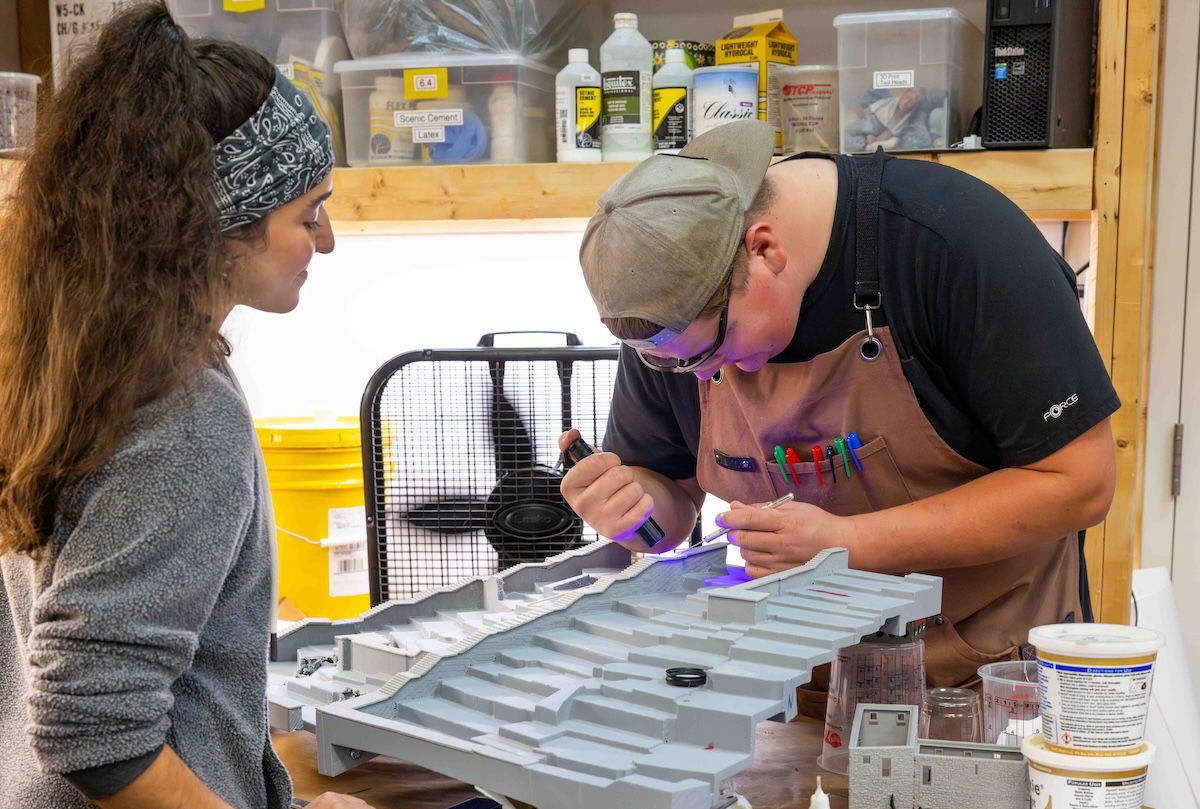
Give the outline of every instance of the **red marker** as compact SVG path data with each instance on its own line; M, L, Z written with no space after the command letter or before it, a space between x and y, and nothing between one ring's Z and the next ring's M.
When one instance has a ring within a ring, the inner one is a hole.
M788 447L786 450L785 457L797 486L799 483L799 477L794 465L802 462L793 448Z
M812 446L812 454L814 461L814 465L819 485L823 485L823 478L820 464L824 459L824 453L821 446Z

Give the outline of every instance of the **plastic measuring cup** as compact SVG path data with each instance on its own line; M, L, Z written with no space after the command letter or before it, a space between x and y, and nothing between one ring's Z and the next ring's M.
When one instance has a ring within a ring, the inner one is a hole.
M919 638L886 636L881 634L872 639L841 650L832 663L822 752L818 760L819 766L831 772L847 774L849 769L849 744L856 706L860 702L899 705L920 705L925 686L924 641Z
M1040 732L1040 700L1038 688L1038 667L1036 661L1004 661L985 665L977 669L982 682L984 722L984 743L1019 747L1024 739Z
M37 87L42 80L37 76L28 74L8 72L0 72L0 156L14 156L18 154L18 150L31 144L35 128Z

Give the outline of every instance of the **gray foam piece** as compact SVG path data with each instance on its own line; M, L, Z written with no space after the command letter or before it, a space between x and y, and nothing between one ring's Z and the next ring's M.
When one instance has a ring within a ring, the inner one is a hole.
M850 809L1031 809L1027 765L1019 749L1007 746L918 739L918 706L863 704L857 706L851 735L849 755Z
M643 809L710 809L730 803L720 784L754 763L754 726L764 719L787 721L796 715L795 688L809 680L812 668L831 661L838 650L880 630L902 635L908 623L940 611L941 579L920 574L897 577L848 569L845 549L827 549L802 567L754 580L724 564L727 543L714 543L671 557L645 557L620 570L611 570L611 543L602 542L518 569L519 576L480 580L375 610L356 623L354 633L327 638L337 650L338 663L271 687L289 699L271 708L294 726L295 701L308 699L304 724L317 733L319 771L334 776L380 754L403 759L543 809L599 809L626 805ZM697 689L667 684L664 669L678 665L707 669L707 683ZM558 584L583 575L595 580L564 589ZM304 633L296 649L321 645ZM318 678L322 688L299 682ZM422 642L434 644L414 654Z

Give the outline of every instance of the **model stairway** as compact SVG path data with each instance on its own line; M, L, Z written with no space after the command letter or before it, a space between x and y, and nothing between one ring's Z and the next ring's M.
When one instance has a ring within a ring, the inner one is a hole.
M826 551L806 567L754 581L713 562L725 554L706 548L680 560L641 560L622 573L557 598L521 597L528 604L441 653L429 655L375 692L321 707L316 718L321 772L335 775L377 752L400 757L545 809L616 806L708 809L719 804L720 783L753 763L754 726L763 719L787 720L795 716L795 688L809 679L813 667L830 661L838 650L880 630L901 633L907 623L939 611L940 579L914 574L903 578L846 570L844 550ZM698 667L707 670L707 683L697 689L667 684L665 668ZM420 628L434 632L436 621Z

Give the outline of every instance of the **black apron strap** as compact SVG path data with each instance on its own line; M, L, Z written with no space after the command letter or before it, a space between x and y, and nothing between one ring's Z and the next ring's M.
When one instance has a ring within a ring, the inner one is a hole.
M854 292L854 306L859 309L879 309L881 304L878 261L878 234L880 186L884 163L887 158L881 146L868 160L859 163L856 202L856 270Z

